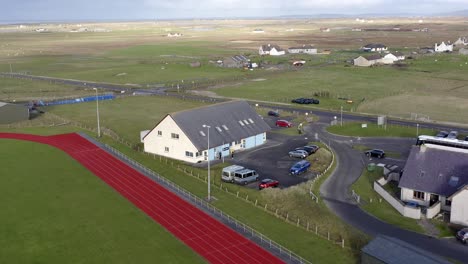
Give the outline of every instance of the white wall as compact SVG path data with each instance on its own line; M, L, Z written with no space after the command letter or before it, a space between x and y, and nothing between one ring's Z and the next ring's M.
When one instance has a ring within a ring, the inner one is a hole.
M420 199L414 198L414 190L405 188L401 188L401 200L406 202L411 201L417 202L419 205L424 206L429 206L430 193L425 193L424 196L424 200Z
M450 221L452 223L468 226L468 191L465 187L465 189L461 191L452 198L451 214Z
M271 49L269 54L273 56L275 56L284 55L285 53L285 51L278 51L274 48Z
M428 208L427 207L426 213L426 217L429 219L431 219L437 215L441 210L441 202L439 201L432 206Z
M204 160L204 155L196 157L197 149L191 142L181 129L179 128L170 115L167 115L144 139L144 146L145 152L147 152L171 158L185 161L195 163L200 160ZM171 133L179 134L179 139L175 139L171 138ZM186 151L193 152L193 157L186 157ZM161 136L158 135L158 131L163 131ZM165 150L166 147L169 148L169 152Z
M377 181L374 182L374 190L378 193L393 207L401 214L406 217L412 218L415 219L420 219L421 217L421 212L420 208L409 207L404 205L402 202L391 195L378 183L381 182L387 182L384 180L382 181L383 177L379 182Z

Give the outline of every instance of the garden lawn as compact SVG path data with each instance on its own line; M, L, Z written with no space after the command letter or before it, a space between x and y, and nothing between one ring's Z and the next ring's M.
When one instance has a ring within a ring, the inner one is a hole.
M327 131L333 134L341 135L345 136L364 137L403 137L416 138L417 134L416 127L393 125L387 125L386 130L385 127L367 123L367 128L362 128L361 123L351 122L349 123L344 123L343 126L338 125L332 126L327 127ZM429 129L419 129L418 132L419 135L435 135L437 131Z
M40 263L197 263L204 263L203 259L107 185L63 152L50 146L29 142L5 139L0 139L0 159L3 163L0 167L0 212L0 263Z
M381 169L377 168L372 172L365 170L360 177L351 187L361 198L361 207L367 212L385 222L409 230L420 233L424 233L423 227L419 226L416 220L409 218L403 216L380 196L373 188L373 182L383 176Z

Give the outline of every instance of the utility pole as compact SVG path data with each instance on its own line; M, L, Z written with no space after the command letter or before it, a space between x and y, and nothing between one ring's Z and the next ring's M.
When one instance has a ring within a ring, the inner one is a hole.
M341 126L343 126L343 122L342 118L343 114L343 106L341 106L340 111L340 122Z
M204 124L204 125L202 126L207 128L207 136L208 134L207 143L207 151L208 169L208 194L207 201L209 202L211 201L210 186L211 185L210 178L210 160L209 153L210 145L209 141L210 137L210 126Z
M98 88L94 88L92 89L96 91L96 107L97 121L98 137L99 138L101 137L100 124L99 107Z

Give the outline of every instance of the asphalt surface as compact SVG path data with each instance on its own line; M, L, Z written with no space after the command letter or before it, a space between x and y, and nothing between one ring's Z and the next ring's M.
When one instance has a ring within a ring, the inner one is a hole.
M352 148L353 142L361 142L358 144L373 146L387 150L400 144L394 139L362 139L336 136L326 133L323 129L324 125L328 124L336 117L340 118L340 113L336 112L317 109L306 109L289 106L274 105L250 101L251 104L258 104L265 107L302 113L312 113L320 118L321 126L307 128L307 135L311 136L317 134L322 141L328 142L337 155L338 167L321 187L321 194L330 209L346 222L372 236L380 234L395 237L429 251L468 264L468 248L454 241L434 238L409 231L387 224L366 213L360 209L352 198L349 189L350 185L357 180L367 162L363 155ZM137 93L151 95L163 95L196 100L217 102L227 100L223 99L183 94L175 94L167 93L165 88L143 89L134 86L110 84L47 77L5 73L0 73L0 77L8 77L53 82L85 87L93 87L120 92L126 94ZM450 131L455 130L462 134L468 134L468 127L432 122L412 121L400 119L388 119L387 123L415 127L418 123L420 128L425 128ZM377 122L377 116L361 115L343 112L342 116L344 121L369 122ZM268 168L268 158L264 161L260 160L263 171L265 164ZM408 147L415 142L408 139ZM404 149L401 152L403 158L406 153ZM270 162L271 170L275 167ZM399 160L392 160L393 164ZM404 159L398 162L404 163ZM269 173L267 169L265 174Z
M336 170L325 182L322 186L320 192L328 207L344 221L370 235L375 236L380 234L398 238L423 249L440 255L448 258L457 260L463 263L468 263L468 248L460 243L451 239L439 239L409 231L391 225L381 221L360 209L351 195L350 186L358 179L368 162L379 162L387 164L396 164L403 167L411 145L414 144L414 139L384 138L365 138L345 137L332 135L324 131L325 124L306 128L308 133L318 133L320 138L324 141L329 143L337 156L338 165ZM372 148L379 148L389 151L401 153L401 158L397 159L374 159L370 160L360 152L352 148L353 143L368 146Z

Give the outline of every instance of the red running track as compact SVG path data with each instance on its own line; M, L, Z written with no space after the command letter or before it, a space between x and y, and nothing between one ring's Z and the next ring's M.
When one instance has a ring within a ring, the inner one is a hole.
M7 133L0 133L0 138L5 138L30 141L51 145L62 150L79 162L126 198L191 248L211 263L221 264L230 263L285 263L267 251L192 205L148 178L125 163L116 158L84 138L77 134L67 134L52 136L41 136L25 134Z

